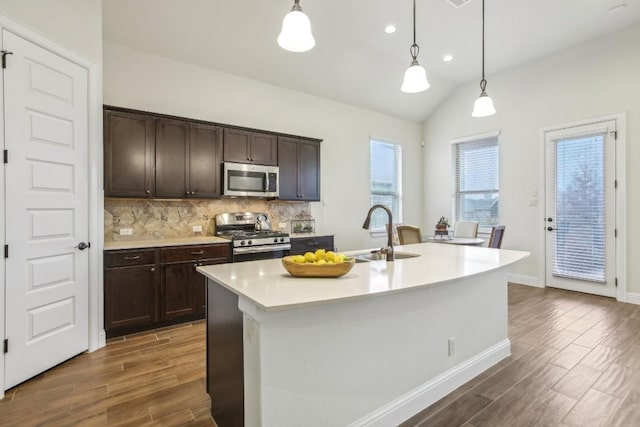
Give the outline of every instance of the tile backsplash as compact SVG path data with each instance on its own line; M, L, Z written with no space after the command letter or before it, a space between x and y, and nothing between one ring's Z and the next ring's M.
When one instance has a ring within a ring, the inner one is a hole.
M214 234L214 219L217 214L227 212L265 212L269 214L272 228L278 229L279 223L286 222L288 227L291 219L295 219L305 212L309 212L309 203L293 203L255 199L234 199L198 200L174 200L104 199L104 242L110 241L159 239L192 236L210 236ZM132 229L132 235L120 235L120 229ZM193 233L193 226L201 225L203 232ZM290 232L289 228L282 231Z

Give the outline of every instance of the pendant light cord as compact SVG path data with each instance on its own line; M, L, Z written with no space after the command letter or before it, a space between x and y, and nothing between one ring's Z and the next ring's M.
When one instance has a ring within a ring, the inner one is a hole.
M482 0L482 79L480 83L481 90L484 94L487 83L485 77L485 2L486 1Z
M412 58L415 62L419 53L419 47L416 43L416 0L413 0L413 43L410 48L410 53L412 57Z

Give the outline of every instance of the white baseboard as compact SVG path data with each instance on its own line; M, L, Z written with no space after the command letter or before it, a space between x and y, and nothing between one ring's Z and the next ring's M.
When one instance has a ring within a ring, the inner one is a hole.
M626 302L629 303L633 304L640 305L640 294L627 292L626 295Z
M545 286L544 282L541 282L537 277L531 276L512 274L508 274L508 281L514 283L532 286L540 288L544 288Z
M397 425L434 403L510 355L510 339L505 339L492 347L441 374L411 391L354 422L348 426L353 427L360 426L377 427L385 427L391 425Z
M104 329L100 331L98 339L98 349L106 346L106 333Z

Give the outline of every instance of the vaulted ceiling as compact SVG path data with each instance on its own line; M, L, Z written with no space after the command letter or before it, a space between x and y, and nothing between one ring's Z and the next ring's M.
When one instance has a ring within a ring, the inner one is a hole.
M471 0L457 9L450 1L461 3L466 0L417 0L417 42L420 47L419 61L427 70L431 89L419 94L405 94L399 90L404 72L410 62L409 48L412 42L412 0L301 0L300 4L311 20L316 46L307 53L290 53L280 48L276 42L284 15L291 9L294 0L103 0L103 40L150 53L381 112L413 121L423 121L443 99L461 84L480 79L481 63L481 0ZM611 33L640 22L640 0L486 0L486 66L488 75ZM385 34L384 27L394 23L398 30L393 34ZM453 62L443 62L444 54L453 54Z

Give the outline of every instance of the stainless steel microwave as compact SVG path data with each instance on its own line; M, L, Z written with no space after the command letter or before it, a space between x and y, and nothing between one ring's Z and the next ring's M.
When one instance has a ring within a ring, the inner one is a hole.
M278 197L279 180L279 168L276 166L270 166L224 162L224 176L223 183L224 185L223 196L242 196L272 198Z

